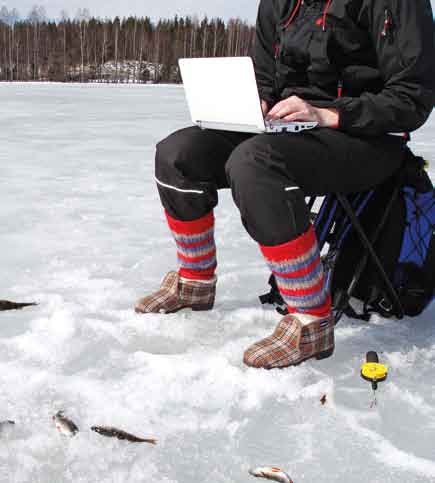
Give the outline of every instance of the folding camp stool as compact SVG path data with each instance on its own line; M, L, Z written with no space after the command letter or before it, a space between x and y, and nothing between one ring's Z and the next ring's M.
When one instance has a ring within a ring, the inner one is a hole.
M404 311L397 293L380 260L375 251L374 246L387 221L392 208L401 188L405 170L403 166L393 177L394 188L374 233L367 234L361 224L359 218L375 192L374 188L368 191L347 195L336 193L325 196L317 213L311 213L319 245L320 253L328 243L328 251L322 256L327 290L331 289L334 267L344 240L351 230L355 230L363 246L363 252L360 260L356 267L350 283L333 301L333 312L336 324L345 312L352 311L349 302L366 267L368 262L371 261L388 296L399 319L403 318ZM283 314L288 313L285 304L279 293L275 280L272 275L268 282L272 286L270 293L260 296L260 302L274 304L277 311ZM310 211L314 208L317 197L313 196L309 199L308 204ZM392 307L384 307L388 310Z

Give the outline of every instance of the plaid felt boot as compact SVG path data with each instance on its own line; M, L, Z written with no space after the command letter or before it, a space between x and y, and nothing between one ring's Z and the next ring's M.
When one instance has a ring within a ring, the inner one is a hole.
M311 225L307 232L296 239L281 245L269 247L261 246L262 253L265 257L270 268L276 279L279 290L288 307L289 314L282 319L273 334L249 347L244 355L244 361L248 366L268 368L285 367L298 364L307 359L314 357L321 359L332 355L334 348L334 324L331 312L331 299L325 288L323 270L314 229Z
M216 277L208 281L183 279L177 272L173 271L167 274L164 279L159 290L138 300L135 307L136 313L171 313L176 312L184 308L190 308L195 311L209 310L213 308L215 297L216 281Z
M281 320L272 335L252 345L244 354L244 361L248 366L267 369L280 368L296 365L312 357L319 359L328 358L334 351L334 322L332 316L321 318L314 316L309 318L305 315L299 315L289 314Z
M214 304L217 279L215 275L216 265L216 251L214 239L214 221L213 212L199 219L186 222L174 219L166 212L167 221L175 240L180 267L178 272L169 272L164 279L159 290L138 300L134 310L139 313L172 313L187 307L193 310L211 310Z

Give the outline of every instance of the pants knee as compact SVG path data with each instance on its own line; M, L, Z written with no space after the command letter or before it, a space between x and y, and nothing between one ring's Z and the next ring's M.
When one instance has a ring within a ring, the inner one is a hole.
M155 174L158 190L162 204L168 213L174 218L185 221L190 221L201 217L210 212L217 203L217 193L212 184L204 182L198 167L199 151L201 147L197 142L198 132L193 128L186 128L170 135L157 144L155 158Z
M242 143L234 149L226 164L225 169L228 182L234 196L238 193L241 195L250 196L259 185L253 181L258 178L260 170L258 164L255 153L248 143Z
M155 162L155 174L158 179L161 177L165 178L169 171L174 171L176 168L177 160L181 154L175 143L173 139L173 135L171 135L161 141L156 145Z
M185 175L194 174L203 142L201 142L201 134L199 128L191 127L176 131L158 143L156 147L155 162L156 175L159 179L159 174L166 175L175 172L183 177Z
M309 213L306 205L303 191L299 189L292 189L296 183L288 169L283 170L262 145L254 142L240 144L233 152L226 166L226 173L232 192L233 198L240 211L243 224L251 236L258 242L265 245L277 245L295 238L306 231L309 225Z

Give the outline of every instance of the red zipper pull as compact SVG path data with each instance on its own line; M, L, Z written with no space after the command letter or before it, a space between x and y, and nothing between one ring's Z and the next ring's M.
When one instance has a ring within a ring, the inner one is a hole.
M339 80L337 87L337 97L340 98L342 97L343 85L343 81L341 80Z
M391 21L391 20L388 9L385 9L385 16L383 29L381 33L382 38L383 37L386 37L390 28L392 22Z
M279 43L275 43L274 46L274 58L277 59L278 57L280 47Z

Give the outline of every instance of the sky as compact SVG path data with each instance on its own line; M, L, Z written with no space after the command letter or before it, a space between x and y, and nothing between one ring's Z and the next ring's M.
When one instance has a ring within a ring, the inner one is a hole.
M176 14L181 15L197 15L201 18L206 15L210 17L218 16L225 19L233 17L239 17L254 23L259 0L240 0L236 1L226 0L160 0L156 1L146 0L42 0L0 0L0 6L4 4L10 9L17 8L22 16L26 16L32 6L36 3L44 6L50 18L58 18L60 11L64 9L73 17L79 8L88 8L92 15L103 17L126 16L133 14L141 16L149 16L154 19L172 17ZM435 12L435 0L431 0L432 6Z
M34 4L43 5L49 17L54 18L59 17L59 13L63 8L73 17L79 8L88 8L92 15L103 17L126 16L133 14L152 17L154 19L172 17L176 14L180 15L195 14L201 18L206 15L210 17L218 16L222 18L238 17L253 22L256 16L259 0L240 0L236 1L222 0L161 0L155 1L145 0L40 0L0 0L0 6L5 5L10 9L17 8L22 16L26 16Z

